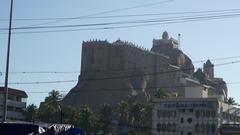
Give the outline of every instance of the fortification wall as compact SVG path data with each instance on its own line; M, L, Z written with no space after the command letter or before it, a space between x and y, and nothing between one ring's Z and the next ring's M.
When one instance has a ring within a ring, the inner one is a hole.
M173 84L178 85L179 72L170 72L176 70L176 68L169 65L169 57L156 53L152 52L148 50L128 42L124 42L119 40L113 43L110 43L106 41L95 41L83 42L82 47L82 55L81 72L78 83L67 95L64 99L64 104L70 104L76 106L87 104L94 107L97 104L105 103L114 104L122 100L128 99L129 97L133 97L137 100L145 101L150 99L150 98L158 88L163 88L164 90L173 92L177 91ZM90 97L93 100L89 100Z

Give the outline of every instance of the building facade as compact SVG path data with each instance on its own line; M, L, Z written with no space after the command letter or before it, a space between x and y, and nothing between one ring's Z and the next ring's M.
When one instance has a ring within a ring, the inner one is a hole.
M24 115L23 113L26 108L26 101L28 96L27 95L24 91L11 88L8 88L8 92L7 109L7 120L24 120ZM0 120L2 120L3 116L3 111L4 93L4 87L0 87Z
M152 117L152 134L155 135L218 135L221 133L223 125L234 124L240 124L240 109L226 103L220 98L207 98L200 97L202 98L180 98L158 99L153 99L154 107Z

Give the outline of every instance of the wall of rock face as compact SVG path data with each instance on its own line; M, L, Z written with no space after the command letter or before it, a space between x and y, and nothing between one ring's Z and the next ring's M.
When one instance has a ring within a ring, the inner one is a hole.
M73 88L70 91L63 100L63 105L68 106L75 106L88 105L94 108L101 104L106 103L115 105L122 100L133 100L148 101L154 94L157 89L162 88L168 92L178 92L184 89L182 87L173 87L181 85L179 81L180 77L180 72L170 72L175 71L179 68L171 65L172 64L179 64L173 62L178 62L178 57L182 54L185 56L181 51L177 51L176 55L170 51L167 51L170 53L160 53L155 49L153 52L128 42L118 40L112 44L106 41L97 41L83 42L82 48L82 52L81 73L77 85ZM188 61L192 65L191 60L187 57ZM184 67L184 64L179 66ZM174 49L170 47L169 49Z

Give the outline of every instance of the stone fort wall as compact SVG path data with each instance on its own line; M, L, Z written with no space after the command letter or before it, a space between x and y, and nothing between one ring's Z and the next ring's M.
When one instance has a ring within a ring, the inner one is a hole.
M146 77L151 83L151 87L159 87L164 84L168 84L170 80L173 81L172 78L176 78L176 72L167 72L172 70L176 70L176 68L169 65L169 57L164 55L153 52L128 42L124 42L119 40L111 44L106 41L97 41L83 42L82 51L82 55L81 72L84 77L90 76L94 73L97 78L96 73L100 73L100 76L105 77L109 77L114 74L115 76L124 75L147 74L142 76ZM153 79L156 83L154 85Z
M82 47L82 54L81 73L79 77L79 81L77 85L72 89L64 99L64 103L69 105L76 106L87 104L93 107L97 104L107 103L112 104L116 104L122 100L127 100L130 98L136 100L146 101L150 99L155 93L156 89L163 88L164 90L174 92L179 91L180 88L177 88L172 84L179 85L180 72L170 72L178 68L169 64L169 57L148 50L128 42L117 40L116 42L110 43L106 41L93 41L83 42Z

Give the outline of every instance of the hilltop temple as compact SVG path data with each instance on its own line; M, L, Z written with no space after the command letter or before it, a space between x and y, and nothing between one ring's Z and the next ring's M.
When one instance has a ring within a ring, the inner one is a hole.
M149 50L129 42L118 40L112 43L105 41L100 41L96 40L84 42L82 44L82 50L81 73L79 77L77 85L73 88L70 91L63 100L63 106L71 106L78 107L84 105L88 105L93 108L94 108L101 104L105 103L115 105L123 100L134 100L147 102L153 97L157 90L160 89L177 96L185 96L184 90L187 85L201 85L200 81L195 77L193 77L194 71L194 66L191 60L179 47L179 41L169 37L168 33L165 31L162 36L162 39L153 39L153 47ZM219 78L214 78L213 70L206 66L203 74L207 76L210 83L209 84L215 85L216 79L219 83ZM222 94L222 89L213 87L211 91L211 95L218 94ZM227 88L225 88L225 92L227 92ZM209 62L205 63L209 65ZM225 82L221 80L223 84Z

